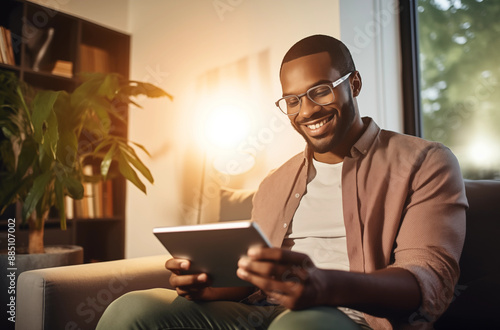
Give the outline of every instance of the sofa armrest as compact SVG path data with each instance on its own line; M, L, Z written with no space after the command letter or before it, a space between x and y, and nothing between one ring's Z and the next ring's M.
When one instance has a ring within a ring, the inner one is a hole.
M105 309L113 300L130 291L153 288L169 288L168 282L170 274L164 266L168 256L164 255L80 265L42 269L24 272L19 275L18 283L16 329L95 329L97 323Z

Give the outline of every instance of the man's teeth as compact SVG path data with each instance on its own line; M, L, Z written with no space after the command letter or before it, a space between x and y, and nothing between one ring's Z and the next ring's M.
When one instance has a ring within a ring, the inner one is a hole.
M312 130L315 129L317 129L321 127L326 123L328 122L328 119L325 119L320 122L315 124L309 125L307 125L308 128Z

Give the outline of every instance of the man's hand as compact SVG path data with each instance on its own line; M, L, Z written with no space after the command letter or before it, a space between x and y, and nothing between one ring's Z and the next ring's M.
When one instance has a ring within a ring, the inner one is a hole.
M320 269L316 267L307 255L278 248L250 248L247 255L239 260L237 274L241 278L252 283L264 291L267 295L278 303L290 309L302 309L312 306L325 305L350 307L379 317L408 317L409 313L415 312L421 303L421 293L419 285L414 276L408 270L395 267L382 269L369 273L350 272L335 270Z
M250 282L264 291L267 295L278 303L289 309L303 309L312 306L326 304L328 294L324 285L326 282L324 270L318 269L307 255L278 248L249 248L248 255L239 259L237 275L242 279Z
M223 288L217 288L211 287L211 280L207 273L188 274L191 264L189 260L173 258L166 261L165 267L172 273L169 281L172 286L176 288L178 295L184 297L189 300L204 300L208 301L213 300L232 300L237 301L242 299L249 295L254 289L253 287Z
M204 273L194 274L187 274L190 268L190 261L183 259L174 258L167 260L165 267L172 272L172 274L169 281L172 286L176 288L178 295L182 296L189 300L213 300L213 293L210 286L210 281L208 275Z

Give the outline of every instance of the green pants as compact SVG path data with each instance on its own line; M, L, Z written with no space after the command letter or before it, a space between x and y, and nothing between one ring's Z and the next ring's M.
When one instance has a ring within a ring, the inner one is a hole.
M270 329L274 330L313 329L354 329L358 330L362 328L343 313L334 307L321 306L299 311L290 311L280 306L258 305L251 305L235 302L224 301L202 302L193 302L177 295L175 291L164 289L152 289L148 290L131 292L114 301L105 311L98 324L97 330L128 329L242 329Z

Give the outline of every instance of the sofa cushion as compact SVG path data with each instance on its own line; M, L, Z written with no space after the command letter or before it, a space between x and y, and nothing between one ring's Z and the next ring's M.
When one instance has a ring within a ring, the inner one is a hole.
M484 329L497 328L499 323L496 314L500 307L500 248L500 181L480 180L465 180L466 193L469 204L469 208L466 213L466 237L460 263L461 273L458 284L455 289L454 300L448 309L436 324L436 329Z
M252 201L255 191L253 190L231 189L232 188L221 187L220 198L220 206L219 221L243 220L247 220L251 218L252 205Z

